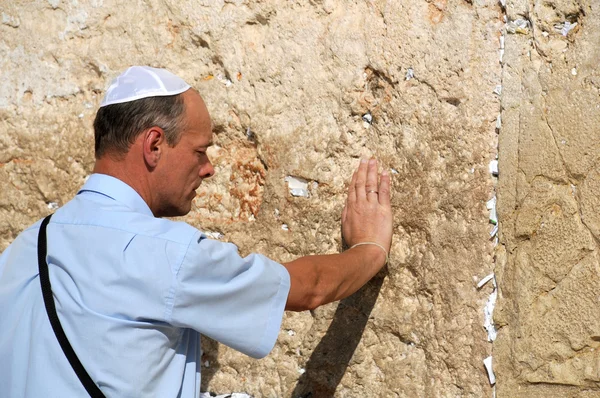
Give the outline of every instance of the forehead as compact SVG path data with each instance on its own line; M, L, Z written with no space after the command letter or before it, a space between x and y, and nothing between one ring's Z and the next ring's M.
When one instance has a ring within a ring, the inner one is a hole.
M210 116L206 106L200 95L194 90L194 89L190 89L182 94L184 100L185 110L185 129L183 138L186 138L193 141L193 144L200 145L208 145L212 140L212 124Z

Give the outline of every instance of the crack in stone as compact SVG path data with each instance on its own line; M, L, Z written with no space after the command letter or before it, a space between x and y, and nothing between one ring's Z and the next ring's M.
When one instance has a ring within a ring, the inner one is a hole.
M433 85L426 80L422 80L416 77L413 79L420 83L425 84L435 95L436 99L438 102L442 102L440 99L440 97Z
M564 169L571 184L577 186L573 182L578 183L577 179L573 176L568 167L565 161L562 153L558 144L557 138L554 130L551 124L548 119L548 116L545 110L546 108L546 101L544 98L544 120L550 131L552 136ZM600 247L600 239L595 235L587 224L584 220L579 195L581 194L573 195L573 196L579 218L579 222L583 225L591 236L593 240L596 244L596 247ZM587 178L590 172L588 169L588 172L585 176L583 180Z
M543 101L543 106L542 111L543 115L543 119L551 133L553 140L564 170L570 183L577 182L577 179L573 175L566 163L563 155L558 143L557 137L553 127L548 119L547 110L547 104L546 100L542 95Z

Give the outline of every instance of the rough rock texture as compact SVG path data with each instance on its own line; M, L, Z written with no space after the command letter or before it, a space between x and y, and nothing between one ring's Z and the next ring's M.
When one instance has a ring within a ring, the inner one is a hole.
M501 104L492 89L502 80L498 59L499 37L503 25L501 6L492 0L364 1L225 1L180 0L114 1L14 0L0 3L0 248L4 249L22 229L71 198L93 167L93 117L109 80L132 63L169 68L201 91L213 117L217 144L212 153L218 174L201 188L193 210L184 220L238 246L243 254L256 250L283 262L309 253L333 253L341 249L339 222L348 180L360 156L374 155L393 173L394 240L388 268L354 296L311 312L286 314L276 349L266 358L258 362L206 339L202 388L220 393L238 390L258 396L314 396L484 397L493 394L481 361L492 352L483 327L483 305L492 288L475 289L477 281L494 269L486 204L494 188L486 166L496 151L495 121ZM510 260L541 261L537 267L522 270L547 275L547 279L519 278L506 270L504 280L515 280L526 289L525 307L518 313L527 343L534 346L536 371L521 374L530 381L545 381L548 358L576 367L574 349L584 350L600 335L592 322L594 243L595 198L583 195L600 183L600 175L588 174L596 154L578 132L559 128L577 121L594 146L594 124L576 118L597 111L592 107L554 116L556 140L569 140L561 153L544 123L542 88L553 82L561 83L551 101L561 104L565 96L594 98L592 61L598 52L589 45L588 58L576 62L582 73L572 79L569 60L556 63L555 70L565 71L561 79L545 72L545 59L536 58L540 67L534 70L518 53L519 77L531 82L528 113L536 129L518 130L547 146L547 151L531 150L527 157L531 170L513 174L531 193L521 207L517 233L505 236L512 252L530 253ZM563 244L558 235L569 237L569 246L554 259L541 241L521 239L533 235L543 216L554 245ZM527 304L562 279L566 279L547 301L535 301L540 308L552 306L551 316L542 322ZM289 175L307 180L308 197L291 196L284 179ZM581 311L562 316L560 309L586 299ZM569 180L579 177L580 196L570 196ZM529 361L523 348L516 347L514 361ZM581 155L564 164L560 159L569 151ZM587 228L580 219L579 208L588 210ZM582 376L573 381L586 386L594 382ZM514 206L505 200L505 214L512 214ZM512 371L507 356L502 376ZM548 336L560 330L557 346ZM555 271L553 264L564 259L565 267ZM508 335L504 347L518 343ZM365 114L372 115L372 124L362 121ZM567 54L587 54L584 47ZM526 48L526 42L516 41L515 48ZM568 296L577 285L578 296ZM506 288L506 298L517 295Z
M497 268L500 296L494 319L501 329L494 350L498 380L497 397L600 397L600 296L598 288L600 284L598 241L600 230L599 172L600 146L600 67L598 63L600 52L600 4L596 1L561 0L553 2L518 0L507 3L508 20L527 19L531 25L521 33L507 36L503 78L502 121L499 148L500 171L498 204L501 236ZM565 21L577 24L571 31L560 33Z

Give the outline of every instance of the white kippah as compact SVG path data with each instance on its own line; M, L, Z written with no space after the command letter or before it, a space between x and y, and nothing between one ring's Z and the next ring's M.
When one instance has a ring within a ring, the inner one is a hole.
M192 87L179 77L164 69L155 68L146 66L132 66L112 81L99 107L101 107L113 104L123 103L149 97L177 95L187 90Z

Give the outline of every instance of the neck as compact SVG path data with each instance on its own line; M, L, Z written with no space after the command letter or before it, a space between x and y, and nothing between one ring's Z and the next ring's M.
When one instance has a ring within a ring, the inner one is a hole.
M153 199L151 193L149 177L148 173L140 169L140 165L136 165L135 162L128 160L133 154L128 153L122 157L117 158L110 155L105 155L97 159L94 166L93 173L105 174L111 176L120 180L132 187L142 198L146 202L150 209L153 209Z

